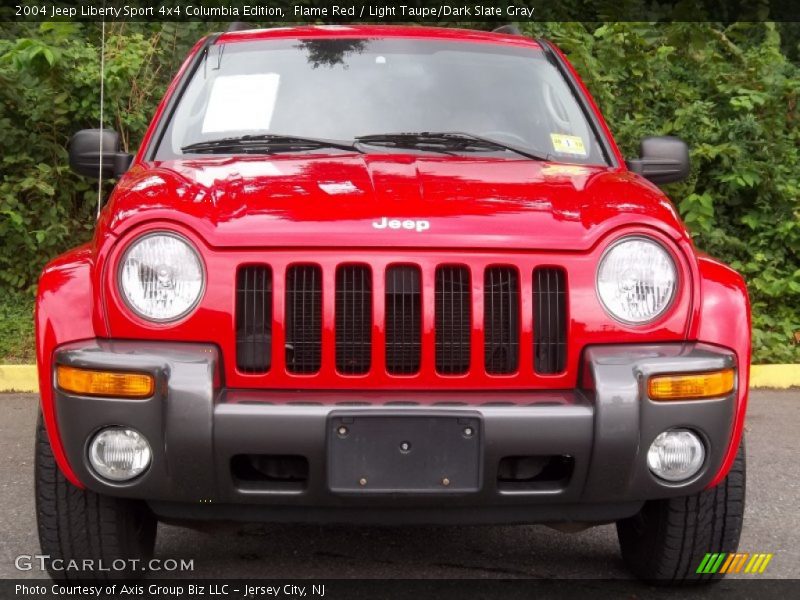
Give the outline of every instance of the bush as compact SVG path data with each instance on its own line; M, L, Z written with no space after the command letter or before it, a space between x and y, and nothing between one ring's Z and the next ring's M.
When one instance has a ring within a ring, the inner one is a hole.
M560 46L568 55L594 95L626 157L637 155L639 139L647 135L677 135L691 147L692 171L689 181L666 188L692 232L698 247L724 260L743 274L748 283L753 310L753 362L800 362L800 348L793 343L793 331L800 328L797 308L800 303L800 97L800 69L781 52L781 37L773 23L734 24L724 29L710 23L675 23L671 24L613 23L595 25L559 23L529 25L527 33L546 36Z
M767 23L719 24L678 22L670 24L618 23L525 23L526 34L547 36L565 50L595 96L626 156L634 156L641 136L667 133L684 138L692 148L693 170L689 181L667 189L702 249L730 263L747 278L753 305L755 361L764 362L800 362L800 348L792 343L800 297L800 135L798 105L800 70L788 57L798 58L798 30ZM0 289L3 294L33 294L38 273L48 259L92 236L97 199L96 185L72 174L67 167L66 142L80 128L98 126L99 24L59 23L29 24L1 23L0 30L0 117L2 164L0 183ZM222 23L114 23L107 26L106 71L106 125L119 131L126 149L135 150L161 95L191 45L206 31L225 29ZM0 318L22 318L6 311Z
M17 294L12 296L0 299L0 364L23 364L35 362L35 355L33 321L33 297L28 294Z
M3 167L0 182L0 288L32 293L42 266L51 258L91 237L97 205L97 184L72 174L68 167L66 146L70 135L81 128L98 126L100 116L98 75L99 71L99 24L49 23L39 24L0 24L0 85L0 151ZM168 83L191 46L202 33L203 24L136 24L115 23L107 25L105 80L106 109L104 125L118 130L124 149L135 150Z

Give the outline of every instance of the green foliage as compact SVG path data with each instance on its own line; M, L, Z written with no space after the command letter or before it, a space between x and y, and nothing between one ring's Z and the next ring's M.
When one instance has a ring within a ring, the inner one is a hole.
M753 305L755 360L762 362L800 362L800 347L792 343L792 333L800 328L800 161L798 29L784 24L736 23L725 26L712 23L533 23L523 25L529 35L543 35L555 41L569 56L597 100L626 156L634 156L642 136L664 134L681 136L692 148L693 169L690 179L667 190L702 249L730 263L747 278ZM99 120L99 23L0 23L0 239L0 288L3 296L30 297L41 268L49 258L91 237L97 200L97 186L69 172L65 144L72 132L84 127L96 127ZM106 29L106 125L119 131L126 150L135 150L162 94L192 44L207 31L224 30L223 23L111 23ZM20 303L12 302L0 310L0 328L5 319L27 318L7 308ZM17 334L0 330L0 336L16 340ZM608 2L609 12L625 3Z
M692 173L688 181L666 189L695 238L698 248L724 260L743 274L748 283L753 310L753 349L755 362L800 362L800 347L793 343L793 333L800 329L800 109L800 69L782 53L780 32L772 23L739 23L724 27L711 23L675 23L670 24L620 23L591 24L571 23L531 24L527 33L549 37L567 53L591 90L626 156L636 156L639 140L646 135L677 135L691 147Z
M33 309L34 298L28 294L15 294L8 297L0 298L0 364L22 364L35 362L34 336L33 325Z
M81 128L98 126L100 116L99 95L99 58L100 24L46 22L41 24L0 23L0 142L0 290L32 292L41 269L50 258L90 238L97 204L97 185L75 175L68 168L66 147L70 135ZM166 86L191 46L205 31L205 24L180 24L112 23L106 29L106 103L105 125L119 131L124 149L135 150Z

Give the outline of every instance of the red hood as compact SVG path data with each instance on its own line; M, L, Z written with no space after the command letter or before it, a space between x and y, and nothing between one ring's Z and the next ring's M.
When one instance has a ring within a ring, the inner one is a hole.
M101 227L117 234L142 221L173 220L193 228L215 247L314 246L501 248L557 250L587 250L605 234L622 225L638 224L655 227L678 239L686 235L675 209L657 188L629 172L599 167L588 167L519 160L399 155L347 155L337 156L216 157L138 164L120 181L101 221ZM375 228L383 219L428 221L416 229Z

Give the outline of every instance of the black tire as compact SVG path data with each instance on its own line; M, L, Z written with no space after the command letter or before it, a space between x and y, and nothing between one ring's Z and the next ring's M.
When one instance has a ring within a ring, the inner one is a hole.
M623 558L629 569L639 578L655 584L670 585L705 583L721 579L724 574L700 574L696 572L707 553L737 552L744 516L746 480L746 462L744 440L742 440L736 459L727 477L716 487L688 496L652 501L648 501L636 516L617 522L617 531Z
M143 567L152 556L155 542L157 522L145 502L104 496L72 485L64 476L56 464L40 414L37 424L35 458L35 492L38 532L42 554L49 555L50 559L47 563L48 572L53 579L64 581L88 579L98 581L141 576ZM90 559L96 567L101 562L105 570L92 569L84 571L68 568L71 564L82 565L84 559ZM122 570L111 569L111 565L122 566L121 562L113 563L119 559L125 560L128 567ZM130 560L140 560L138 565ZM53 566L52 560L60 560Z

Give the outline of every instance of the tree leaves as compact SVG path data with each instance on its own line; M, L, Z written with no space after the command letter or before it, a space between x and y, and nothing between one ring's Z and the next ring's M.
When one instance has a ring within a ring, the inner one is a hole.
M0 299L21 292L32 294L39 273L47 260L89 238L93 230L96 205L96 188L91 181L76 176L68 168L67 143L72 133L84 127L97 127L99 115L100 24L45 22L41 23L0 23L0 160ZM192 45L210 29L217 29L216 24L132 23L107 24L106 55L106 126L116 128L128 149L135 150L167 85Z
M793 30L770 23L734 23L724 26L714 23L678 22L658 24L628 23L583 24L577 23L528 24L529 32L549 37L564 49L594 95L626 156L634 156L642 136L668 134L682 137L691 147L692 172L688 182L667 188L699 247L732 264L745 276L753 303L754 355L757 361L800 362L800 348L793 342L793 333L800 329L800 276L800 116L797 99L800 94L800 69L783 54L781 32Z

